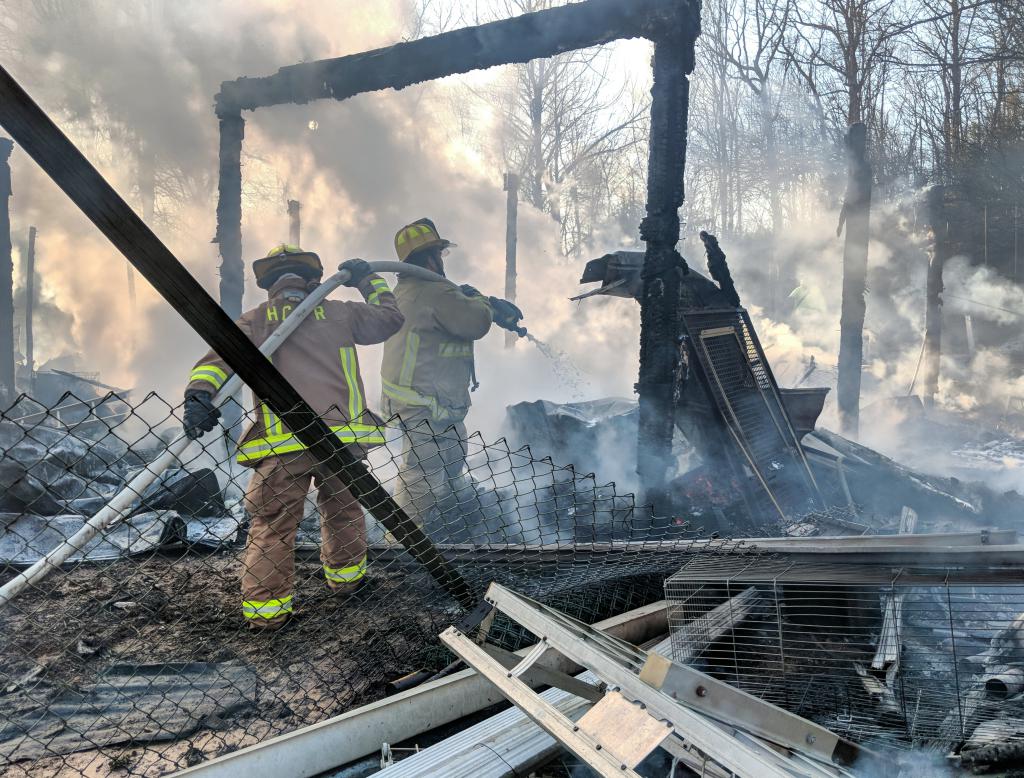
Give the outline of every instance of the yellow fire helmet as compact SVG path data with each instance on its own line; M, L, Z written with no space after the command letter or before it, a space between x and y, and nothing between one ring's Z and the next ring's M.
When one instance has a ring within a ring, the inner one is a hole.
M457 245L451 241L441 238L433 221L427 218L422 218L400 229L395 236L395 247L397 255L400 261L405 261L414 253L424 249L438 246L442 248L452 247Z
M281 244L271 249L264 258L257 259L253 263L253 271L256 278L257 286L263 289L270 289L281 276L290 272L311 281L321 278L323 274L323 268L320 258L316 253L306 251L295 245Z

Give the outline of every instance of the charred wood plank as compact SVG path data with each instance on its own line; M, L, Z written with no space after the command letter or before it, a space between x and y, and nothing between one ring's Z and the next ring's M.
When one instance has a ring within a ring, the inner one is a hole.
M363 92L405 88L413 84L504 64L519 63L628 38L658 38L668 23L684 15L694 32L699 26L699 3L692 0L589 0L406 42L368 52L282 67L273 75L258 78L244 77L224 82L216 99L219 116L281 104L301 104L320 99L343 100Z

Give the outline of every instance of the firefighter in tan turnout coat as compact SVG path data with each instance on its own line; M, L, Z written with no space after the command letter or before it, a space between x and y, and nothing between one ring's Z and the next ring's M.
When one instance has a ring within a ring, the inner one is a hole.
M395 291L398 306L406 319L400 331L385 344L382 366L382 406L386 415L399 415L404 434L403 460L395 500L422 525L428 510L450 498L465 482L467 430L464 421L471 405L470 386L476 387L473 343L486 335L493 321L506 328L523 317L512 303L492 297L486 298L469 285L457 286L443 279L425 280L409 275L400 275ZM399 260L444 275L444 257L453 243L440 237L432 220L422 219L400 229L394 241Z
M319 472L316 461L266 405L258 403L255 420L243 435L238 448L238 461L254 471L244 499L251 519L242 575L243 613L252 628L273 629L283 625L293 611L294 544L311 479L317 486L322 532L321 562L328 587L347 595L361 584L366 570L365 524L362 509L342 483ZM342 442L368 448L385 442L378 420L367 408L356 346L383 342L398 331L404 321L389 286L362 260L350 260L341 266L352 274L346 285L358 289L366 302L323 301L274 353L273 363ZM237 324L254 343L260 346L319 281L323 270L318 256L294 246L281 245L253 264L258 286L268 291L268 301L243 314ZM214 427L219 413L212 405L212 396L231 375L228 366L211 351L194 366L186 392L185 431L193 439Z

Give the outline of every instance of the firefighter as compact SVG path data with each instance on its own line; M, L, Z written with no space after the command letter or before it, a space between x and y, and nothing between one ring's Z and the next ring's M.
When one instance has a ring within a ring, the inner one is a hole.
M349 595L363 583L367 565L364 515L360 506L339 479L324 476L316 461L265 404L256 403L255 420L239 441L237 460L254 471L244 499L251 521L242 572L242 611L252 629L274 630L284 625L293 611L294 544L311 480L317 487L322 534L321 559L327 585L337 594ZM356 346L383 342L398 331L404 320L388 284L361 259L352 259L341 266L351 274L345 285L359 290L365 302L323 301L275 351L272 362L343 443L350 444L360 453L385 441L378 419L367 409ZM319 256L296 246L280 245L252 265L258 286L268 292L268 301L243 314L236 324L257 345L261 345L320 281L323 271ZM230 368L212 351L195 365L185 394L184 429L193 440L214 427L219 414L211 400L230 375Z
M395 499L422 526L430 508L454 495L466 481L464 474L467 452L465 419L471 404L470 389L476 389L474 342L484 337L493 323L513 330L523 314L513 304L495 297L486 298L469 285L456 286L442 279L426 280L401 273L394 293L405 320L400 332L385 343L382 365L382 406L386 414L399 417L405 435L402 465ZM395 247L399 260L445 276L444 258L455 244L442 238L431 219L421 219L400 229L395 238Z

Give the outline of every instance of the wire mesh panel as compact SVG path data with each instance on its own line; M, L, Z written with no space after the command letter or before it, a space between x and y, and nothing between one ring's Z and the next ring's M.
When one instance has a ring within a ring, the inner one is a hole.
M383 695L387 683L416 670L439 671L452 661L435 637L465 611L346 490L344 473L325 472L301 450L279 452L243 467L219 428L189 446L145 488L129 494L126 509L73 551L60 568L23 586L23 576L99 516L157 463L180 426L180 409L155 394L131 404L113 398L76 417L66 410L80 400L68 395L50 409L24 397L0 415L0 578L4 588L0 642L0 774L162 774L318 721ZM388 442L360 452L375 477L393 494L478 597L493 579L589 622L660 599L664 581L690 550L689 530L673 522L658 523L638 509L629 495L501 441L491 443L457 428L439 430L395 418L382 425ZM520 631L504 636L513 648L529 637Z
M841 735L876 747L927 748L942 754L961 749L965 759L994 743L1024 742L1024 579L1018 570L894 568L882 562L872 565L796 563L768 555L735 555L709 563L695 556L665 583L674 654L744 690L823 725ZM709 612L733 613L729 631L709 643L698 627Z
M694 352L704 374L707 390L741 454L743 464L750 469L770 500L770 506L787 518L798 517L820 505L820 495L786 412L770 369L746 312L739 310L691 310L684 315L686 327L693 341Z

